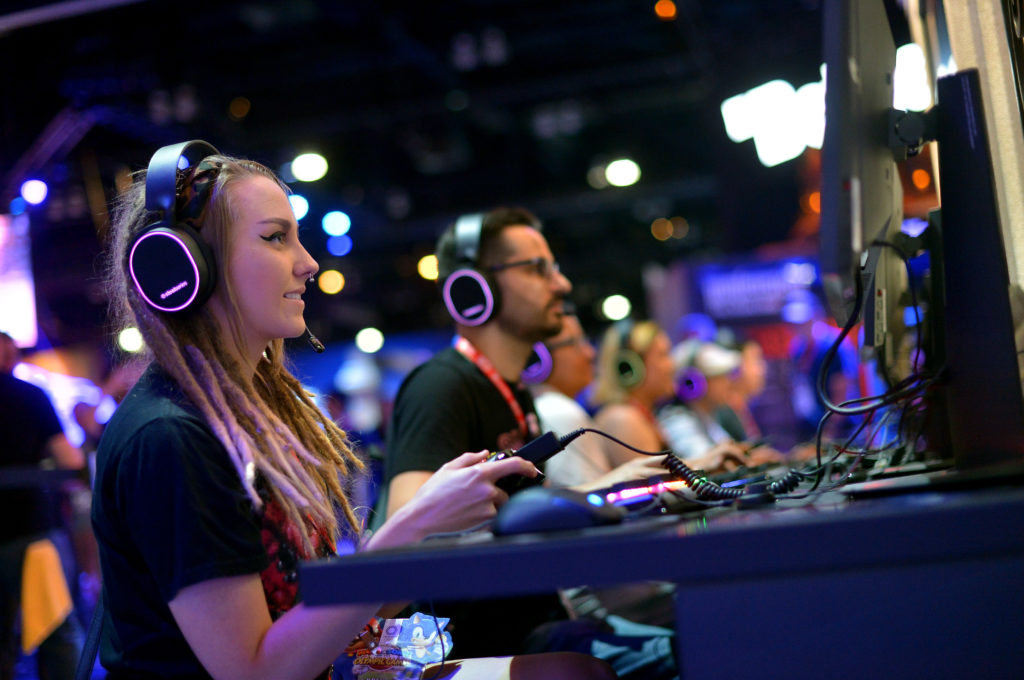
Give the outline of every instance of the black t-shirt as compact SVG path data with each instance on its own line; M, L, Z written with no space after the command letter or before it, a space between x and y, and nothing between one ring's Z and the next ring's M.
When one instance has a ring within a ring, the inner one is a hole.
M527 418L531 433L524 438L511 408L498 390L475 365L452 348L446 348L410 373L399 389L388 434L385 486L394 476L407 471L433 471L464 452L518 448L540 433L531 394L524 387L510 385ZM544 622L567 617L556 593L542 595L505 599L478 600L471 602L434 602L436 614L452 618L453 658L508 655L524 652L522 642L531 630ZM508 575L494 574L495 578L528 578L525 574ZM430 602L416 604L422 611L429 611Z
M294 579L295 545L276 550L272 562L264 544L278 546L285 532L270 523L280 520L280 513L256 511L243 488L230 457L202 417L166 375L151 366L120 405L104 431L98 450L91 522L99 545L106 608L100 657L112 680L128 678L209 678L176 625L167 604L184 587L214 578L260 573L273 617L294 605ZM284 567L285 577L280 572L283 553L292 553Z
M49 439L63 431L50 399L41 388L7 374L0 374L0 476L4 467L37 467L47 456L46 446ZM32 488L0 488L0 543L43 532L57 525L56 491L40 486Z
M520 385L509 385L526 416L532 434L524 437L508 403L497 389L477 367L453 348L446 348L411 372L404 381L397 394L389 430L386 474L388 480L405 471L435 471L445 463L464 452L518 448L540 433L531 393Z

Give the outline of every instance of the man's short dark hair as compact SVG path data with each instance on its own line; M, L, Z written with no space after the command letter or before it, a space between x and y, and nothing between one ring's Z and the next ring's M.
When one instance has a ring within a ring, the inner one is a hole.
M460 268L468 266L482 267L501 262L504 256L503 245L499 236L506 227L523 225L531 227L540 231L542 227L539 219L527 208L502 206L494 209L484 214L481 222L480 240L476 262L468 262L458 257L455 240L455 223L450 224L441 235L437 243L435 252L438 262L438 283L443 282L451 273Z

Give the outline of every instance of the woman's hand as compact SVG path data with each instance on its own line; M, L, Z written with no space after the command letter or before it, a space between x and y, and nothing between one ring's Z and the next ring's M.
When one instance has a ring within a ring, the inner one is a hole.
M395 546L417 541L431 534L463 530L474 526L493 518L498 510L508 499L508 495L494 484L498 480L513 473L533 478L538 474L538 469L530 462L514 455L500 460L485 462L488 450L475 453L465 453L442 466L419 488L413 497L392 516L370 542L371 547Z

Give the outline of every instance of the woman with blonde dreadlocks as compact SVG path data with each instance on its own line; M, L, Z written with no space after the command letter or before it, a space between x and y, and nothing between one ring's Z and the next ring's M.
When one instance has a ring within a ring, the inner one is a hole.
M302 293L318 266L302 245L285 186L262 164L223 156L205 142L193 141L158 150L145 174L118 200L109 250L108 288L118 327L137 326L152 356L152 363L109 421L98 448L92 520L99 546L106 605L100 656L111 680L126 678L309 679L331 676L330 664L380 608L366 604L308 608L297 600L295 573L298 560L331 556L339 532L357 532L355 517L343 491L343 477L363 469L342 433L284 366L283 339L304 334ZM489 463L484 452L463 454L437 471L415 498L365 542L364 551L409 544L434 533L461 530L488 519L507 498L493 483L507 474L536 475L533 465L515 457ZM613 678L605 665L583 655L555 654L446 663L445 678ZM181 156L194 163L185 171L177 170Z

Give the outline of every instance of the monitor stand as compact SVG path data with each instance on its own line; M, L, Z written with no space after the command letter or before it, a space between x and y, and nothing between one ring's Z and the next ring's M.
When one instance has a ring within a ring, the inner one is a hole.
M901 494L925 491L947 491L973 489L1009 485L1020 485L1024 480L1024 463L1014 462L1005 463L965 470L950 468L933 471L898 475L846 485L837 490L853 498Z

